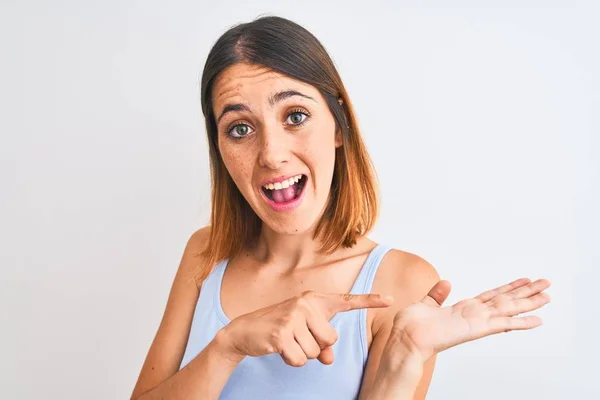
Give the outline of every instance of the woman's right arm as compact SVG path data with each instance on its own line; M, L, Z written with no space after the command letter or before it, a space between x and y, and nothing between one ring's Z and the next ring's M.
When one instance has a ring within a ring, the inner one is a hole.
M200 261L195 255L205 246L209 233L208 228L203 228L194 233L188 241L171 289L164 314L157 332L147 355L131 397L132 400L168 399L190 399L194 398L217 399L230 376L243 357L231 354L222 334L217 334L216 338L182 370L178 370L187 344L196 303L199 295L199 289L193 276L194 270Z

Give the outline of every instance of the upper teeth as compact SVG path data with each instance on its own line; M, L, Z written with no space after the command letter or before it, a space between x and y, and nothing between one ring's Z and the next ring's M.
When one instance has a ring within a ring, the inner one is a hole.
M295 183L296 183L301 179L302 175L301 174L296 176L295 176L283 181L274 183L271 183L264 185L264 188L269 190L273 190L273 189L277 190L287 188Z

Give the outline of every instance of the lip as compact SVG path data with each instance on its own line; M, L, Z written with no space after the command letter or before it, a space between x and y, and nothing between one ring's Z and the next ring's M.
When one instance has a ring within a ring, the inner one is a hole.
M259 183L261 188L265 185L271 183L278 183L299 175L307 176L307 174L301 173L295 173L297 174L287 175L282 175L278 177L272 178L267 178L263 180Z
M305 176L306 181L298 197L288 202L281 203L277 203L268 198L262 189L263 185L269 183L273 183L282 181L286 179L285 177L278 181L265 180L259 189L260 194L267 204L275 211L280 212L292 210L298 207L301 203L304 197L306 190L308 182L308 175L303 174L301 175ZM287 180L288 179L299 174L287 176Z

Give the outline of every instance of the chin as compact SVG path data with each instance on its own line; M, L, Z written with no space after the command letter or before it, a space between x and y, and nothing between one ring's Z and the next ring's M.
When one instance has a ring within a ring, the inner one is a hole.
M297 213L297 215L291 216L293 215L282 216L275 220L272 216L268 216L262 220L263 225L275 233L282 235L298 235L305 234L313 230L316 225L317 219L314 217L310 217L306 216L306 213Z
M313 224L299 223L298 224L272 225L267 224L269 228L278 234L283 235L300 235L305 234L311 231L312 225Z

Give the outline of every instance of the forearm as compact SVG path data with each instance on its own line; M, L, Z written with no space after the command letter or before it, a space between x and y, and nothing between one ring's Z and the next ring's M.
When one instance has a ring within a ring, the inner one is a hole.
M139 396L134 400L151 400L208 399L217 399L234 370L241 361L243 357L232 356L226 349L222 332L219 332L216 338L207 345L189 364L157 386Z
M413 400L416 391L423 376L424 363L419 353L415 351L407 341L402 340L402 335L391 335L387 342L374 379L371 389L364 398L366 400Z
M422 376L422 364L409 361L393 369L383 368L379 369L372 387L371 392L366 395L365 400L412 400L414 396Z

